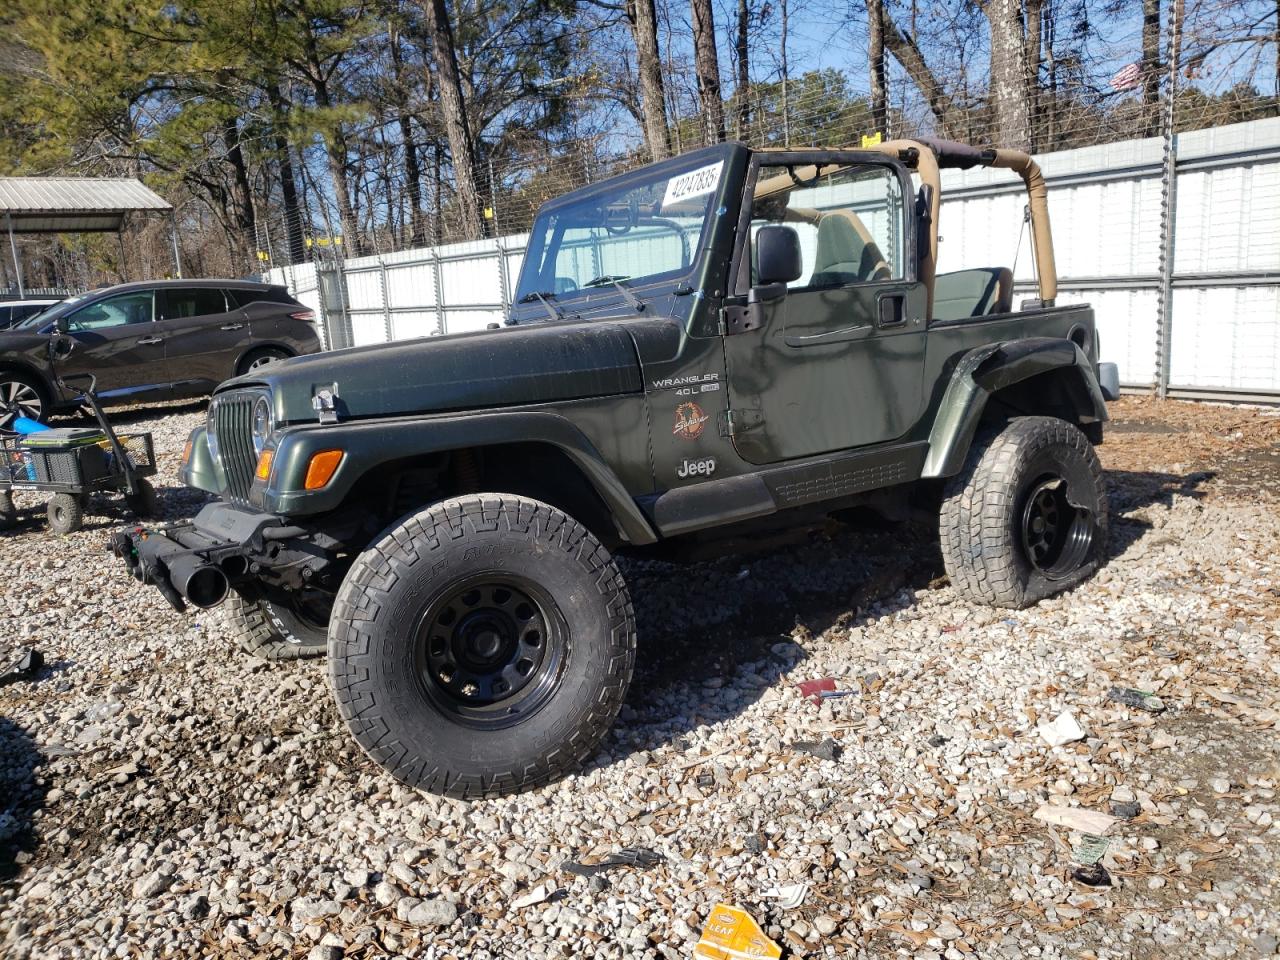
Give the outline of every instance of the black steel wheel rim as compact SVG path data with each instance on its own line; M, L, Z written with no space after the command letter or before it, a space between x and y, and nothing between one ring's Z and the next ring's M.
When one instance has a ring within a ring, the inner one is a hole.
M500 728L519 723L542 707L557 690L567 652L568 629L553 599L541 587L521 577L498 572L472 576L449 587L430 603L422 616L415 643L417 673L430 700L460 723L479 728Z
M1040 476L1030 487L1021 511L1020 532L1024 556L1033 568L1048 579L1062 579L1078 569L1087 558L1093 543L1095 524L1092 511L1071 504L1067 480L1055 474Z
M8 427L17 417L26 417L33 420L39 420L44 406L37 390L25 382L19 381L0 381L0 427Z

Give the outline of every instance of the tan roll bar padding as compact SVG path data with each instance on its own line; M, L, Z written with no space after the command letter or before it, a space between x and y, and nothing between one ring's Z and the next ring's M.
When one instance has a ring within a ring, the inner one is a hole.
M1044 178L1037 163L1027 154L1018 150L997 149L989 166L1011 170L1022 178L1027 189L1031 216L1033 252L1038 276L1038 290L1041 301L1052 304L1057 294L1057 277ZM870 149L898 159L904 150L915 150L917 155L916 170L922 183L932 188L928 249L919 261L919 280L925 284L927 296L927 316L932 317L937 263L941 192L939 163L935 152L928 144L908 139L884 141ZM785 173L756 183L754 197L760 199L795 186L795 179ZM800 180L812 179L820 169L824 174L831 171L810 165L794 171Z
M1051 303L1056 299L1057 287L1056 267L1047 202L1047 190L1041 170L1033 158L1021 151L1005 149L996 149L996 157L990 166L1012 170L1021 176L1027 187L1031 217L1033 255L1037 266L1039 295L1042 302Z
M941 193L940 175L936 156L929 147L915 140L888 140L877 145L872 149L896 158L905 150L915 150L918 156L916 168L923 184L931 187L930 225L927 252L919 258L919 279L925 285L927 298L926 305L926 316L932 319L938 247L938 229Z

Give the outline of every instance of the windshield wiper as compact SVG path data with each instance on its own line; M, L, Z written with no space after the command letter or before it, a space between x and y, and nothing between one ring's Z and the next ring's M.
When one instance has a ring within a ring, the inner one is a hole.
M588 288L606 285L611 285L617 289L630 306L638 312L644 311L646 304L642 301L627 287L622 283L630 277L623 275L603 275L587 282L583 287Z
M533 291L520 298L518 302L522 304L531 302L536 299L540 303L551 318L558 321L564 319L564 315L556 305L551 302L551 298L554 298L555 294L549 291Z

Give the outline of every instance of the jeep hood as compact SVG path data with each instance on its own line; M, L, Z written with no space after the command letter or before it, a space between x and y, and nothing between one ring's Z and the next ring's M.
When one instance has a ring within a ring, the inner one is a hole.
M316 388L337 384L336 412L341 419L394 416L530 404L641 392L643 386L635 344L628 332L617 324L572 322L536 324L353 348L285 360L223 384L218 392L261 384L272 391L277 423L314 421L317 415L312 403Z

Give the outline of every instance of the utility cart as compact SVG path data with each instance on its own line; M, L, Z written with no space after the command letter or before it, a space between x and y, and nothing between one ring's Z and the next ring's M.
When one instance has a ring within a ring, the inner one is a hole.
M154 486L146 478L156 473L153 445L150 433L116 434L95 395L96 379L91 373L66 377L61 384L68 389L71 381L88 381L83 396L99 426L44 429L25 434L17 433L0 435L0 530L10 527L18 516L12 497L14 491L47 491L53 494L46 508L50 530L63 535L81 529L92 493L110 491L122 493L130 509L140 517L150 517L157 511Z

